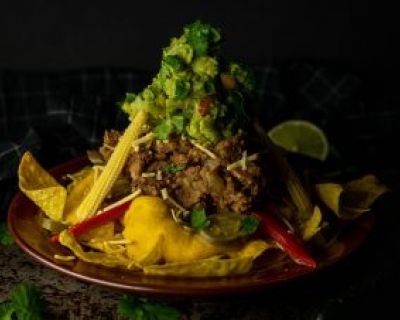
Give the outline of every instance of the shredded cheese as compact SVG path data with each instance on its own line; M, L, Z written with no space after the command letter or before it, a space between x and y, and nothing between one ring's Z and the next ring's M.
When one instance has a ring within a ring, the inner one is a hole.
M241 166L242 170L246 170L247 168L247 162L246 164L247 156L247 150L245 150L242 155L241 162Z
M171 214L175 222L179 222L178 218L177 218L175 210L172 208L171 209Z
M72 261L76 259L76 257L71 255L67 256L55 254L54 257L54 259L62 261Z
M166 188L163 188L161 191L161 193L162 199L168 201L180 211L184 211L182 212L188 211L183 207L176 201L171 197L170 197Z
M132 241L128 239L122 239L118 240L108 240L103 242L111 245L121 245L128 244L132 243Z
M154 139L154 133L152 132L149 133L133 141L132 146L134 149L140 145L151 141Z
M294 234L295 232L295 230L291 223L282 215L280 217L284 223L288 228L289 230L287 231Z
M152 172L144 172L140 175L144 178L149 178L156 177L156 173Z
M168 193L166 188L163 188L161 191L161 195L163 200L167 200L168 196Z
M217 156L212 152L201 145L197 143L192 140L189 141L194 145L192 146L194 146L206 154L211 158L213 159L217 159Z
M242 167L243 170L243 163L242 165L243 159L243 155L242 158L239 160L231 164L226 167L227 170L230 171L236 168L241 167ZM258 157L258 153L256 153L249 156L248 157L246 153L245 159L245 163L249 162L250 161L255 161ZM245 165L247 166L246 163Z
M114 208L135 198L139 195L140 195L142 191L141 189L137 189L136 191L112 204L98 211L96 214L97 215Z
M156 180L161 181L162 179L162 171L160 170L158 170L156 176Z

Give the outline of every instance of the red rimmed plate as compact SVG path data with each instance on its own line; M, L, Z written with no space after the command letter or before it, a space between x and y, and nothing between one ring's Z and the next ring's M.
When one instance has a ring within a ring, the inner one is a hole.
M115 269L89 264L81 261L65 262L53 259L55 254L68 254L68 250L59 245L51 244L46 233L37 222L38 209L29 199L19 191L15 196L8 210L8 222L9 228L16 242L21 249L33 258L46 266L65 274L85 281L118 289L142 294L175 297L198 297L224 295L251 292L281 284L310 275L340 260L358 248L366 239L374 224L374 217L370 214L350 223L334 242L329 246L325 252L317 257L319 265L316 270L297 265L288 260L284 254L270 251L257 260L249 273L240 276L205 278L174 278L146 276L140 272ZM79 158L60 165L49 171L58 179L67 173L75 172L88 163L87 159Z

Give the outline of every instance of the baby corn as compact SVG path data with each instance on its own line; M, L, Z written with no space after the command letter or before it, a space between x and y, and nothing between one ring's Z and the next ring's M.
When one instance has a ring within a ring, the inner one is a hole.
M138 138L142 127L147 121L147 113L143 111L139 111L124 133L121 137L110 158L103 170L88 194L82 202L77 211L77 215L80 222L93 216L97 211L100 205L113 186L121 171L126 161L132 146L132 141Z

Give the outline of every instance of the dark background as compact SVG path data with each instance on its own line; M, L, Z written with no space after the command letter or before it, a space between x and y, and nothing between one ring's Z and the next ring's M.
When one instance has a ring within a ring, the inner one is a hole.
M152 69L158 62L161 47L165 46L172 35L178 35L183 25L199 17L222 26L227 39L227 50L236 56L245 58L250 64L264 64L273 61L302 58L342 63L365 70L388 71L399 67L397 43L399 34L399 20L394 1L348 0L326 1L310 0L300 1L292 0L270 1L255 0L241 1L110 1L105 0L91 1L54 1L48 0L26 1L16 0L12 1L2 0L0 6L0 68L68 68L94 66L131 66L144 69Z
M395 1L349 0L326 1L310 0L300 1L292 0L270 1L257 0L239 1L176 1L120 1L100 0L96 1L4 0L0 2L0 69L60 70L84 67L129 67L154 71L158 66L161 47L166 46L171 35L179 35L183 25L199 17L221 26L226 37L226 52L253 65L264 65L269 63L296 60L308 60L336 65L356 72L362 76L369 99L374 100L377 95L379 104L384 99L389 103L400 100L397 94L400 51L398 41L400 34L400 21Z
M399 89L400 53L399 49L400 22L394 1L321 0L239 1L110 1L60 1L40 0L36 1L2 0L0 4L0 70L44 71L77 70L84 68L122 67L151 71L158 68L161 48L167 45L171 36L180 34L183 25L200 17L221 27L226 38L225 52L252 65L284 64L293 61L308 61L355 74L362 80L360 97L371 110L387 109L395 116L399 117L400 93ZM375 232L365 247L334 269L313 281L303 283L288 296L285 290L245 301L242 306L226 303L220 306L230 318L237 319L247 316L257 319L267 316L272 319L354 319L358 317L378 319L396 310L395 294L391 294L400 282L397 262L399 256L398 225L398 206L393 195L390 201L377 207L381 212ZM399 186L397 139L400 129L400 121L391 121L378 140L377 153L374 158L375 168L393 190ZM209 305L209 310L218 312L219 306ZM359 154L360 162L372 163ZM264 305L264 298L277 306ZM217 319L210 316L203 319Z

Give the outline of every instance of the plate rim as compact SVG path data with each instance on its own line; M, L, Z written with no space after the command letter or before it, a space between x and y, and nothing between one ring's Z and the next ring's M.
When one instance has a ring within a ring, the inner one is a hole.
M45 266L62 274L67 275L84 282L103 286L119 290L133 292L138 294L167 297L175 297L184 295L184 298L193 297L205 297L248 293L267 289L297 281L309 276L313 276L343 260L365 243L371 232L375 223L375 216L372 212L358 219L363 221L354 227L364 230L357 233L359 237L353 246L343 254L327 263L319 266L315 269L310 269L306 267L297 265L297 271L289 274L282 273L271 278L267 279L263 279L249 284L241 282L233 286L203 287L194 287L181 285L151 284L147 285L143 283L130 284L102 279L103 278L83 274L69 269L62 264L58 264L31 247L19 234L15 224L18 203L22 201L31 201L19 190L13 197L8 209L7 216L8 227L13 238L20 249L34 260ZM87 157L83 156L65 162L51 168L49 172L57 177L57 172L64 169L77 166L80 167L90 163ZM165 277L146 276L173 282L173 277L169 278ZM203 278L191 278L178 278L190 281L201 281ZM246 277L247 274L231 277ZM31 202L32 208L37 207ZM210 280L212 276L205 279Z

